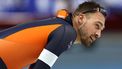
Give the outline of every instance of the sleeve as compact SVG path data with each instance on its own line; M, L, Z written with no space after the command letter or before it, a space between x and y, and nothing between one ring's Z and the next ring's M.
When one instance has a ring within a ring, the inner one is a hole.
M6 65L5 64L1 58L0 59L0 69L7 69Z
M66 50L67 50L69 45L71 45L71 43L75 40L76 36L76 34L74 30L71 26L67 26L63 25L64 26L61 26L54 31L49 35L48 41L46 46L43 50L38 58L37 62L31 65L30 68L33 69L50 69L58 58L60 54L64 52Z

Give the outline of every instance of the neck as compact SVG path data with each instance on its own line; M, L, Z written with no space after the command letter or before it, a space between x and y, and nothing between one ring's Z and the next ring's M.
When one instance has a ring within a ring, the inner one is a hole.
M74 43L75 44L81 44L80 36L77 35L76 39Z
M78 31L78 27L77 27L75 19L73 18L72 20L73 26L77 34L76 40L75 40L74 44L81 44L80 36Z

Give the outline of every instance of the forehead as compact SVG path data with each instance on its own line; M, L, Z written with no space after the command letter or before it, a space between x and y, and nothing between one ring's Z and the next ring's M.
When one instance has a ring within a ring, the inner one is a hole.
M105 18L102 13L98 12L97 12L95 13L94 13L90 15L90 19L93 19L91 20L99 22L103 24L105 23Z
M91 19L94 19L95 21L99 21L104 24L105 22L105 18L102 13L98 12L97 12L93 14L91 14Z

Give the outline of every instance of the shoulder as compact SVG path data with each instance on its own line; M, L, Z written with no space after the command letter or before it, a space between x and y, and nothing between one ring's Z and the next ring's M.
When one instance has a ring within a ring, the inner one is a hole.
M69 44L70 45L75 41L76 37L76 33L72 26L68 25L63 25L59 27L52 32L51 33L48 37L47 46L46 44L46 49L47 49L56 54L59 56L60 54L69 48Z
M66 24L62 25L54 30L52 33L59 34L66 35L70 36L68 35L72 35L76 36L76 32L74 28L72 26L68 25L64 25Z
M73 42L76 38L76 32L73 27L67 24L68 25L63 24L65 25L62 25L54 30L54 32L53 30L49 36L49 40L53 38L52 37L56 39L60 39L66 41L72 41L73 39Z

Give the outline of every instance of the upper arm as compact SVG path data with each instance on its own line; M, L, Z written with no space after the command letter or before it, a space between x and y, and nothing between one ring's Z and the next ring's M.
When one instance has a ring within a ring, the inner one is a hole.
M60 54L64 52L66 49L67 51L68 45L71 43L69 42L73 42L75 40L76 34L72 27L71 26L63 25L61 26L52 32L49 36L47 44L41 53L39 57L39 59L47 64L51 67L52 67L55 62L58 58Z
M76 36L76 34L72 27L71 26L67 26L63 25L64 26L61 26L52 32L49 36L47 44L41 53L37 61L33 66L34 69L40 69L38 68L43 69L48 69L52 67L55 62L58 58L61 53L65 51L68 47L68 45L69 43L74 41Z
M71 26L66 25L62 25L64 26L61 26L51 33L48 39L48 40L47 44L45 48L49 50L53 53L57 55L58 56L68 48L68 45L69 43L74 41L76 37L76 34L74 30Z

